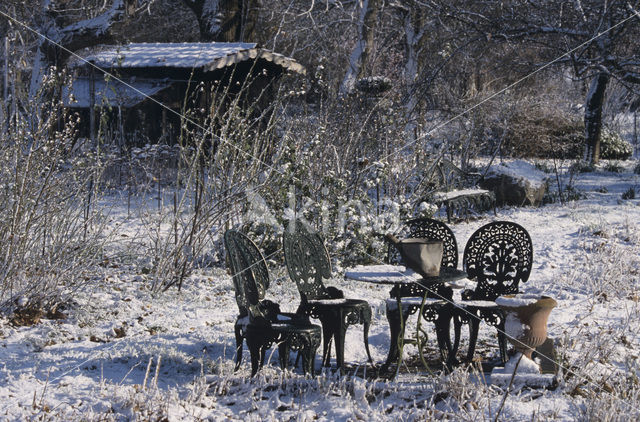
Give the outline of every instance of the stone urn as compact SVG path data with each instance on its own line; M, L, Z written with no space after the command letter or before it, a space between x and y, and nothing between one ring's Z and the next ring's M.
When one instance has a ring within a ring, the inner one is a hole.
M400 240L391 234L387 234L386 239L397 248L402 258L405 265L417 273L424 277L433 277L439 275L444 248L442 241L422 238L408 238Z
M505 312L505 331L507 335L507 339L512 343L517 351L521 353L529 359L533 358L531 353L547 339L547 324L548 318L553 308L557 306L557 302L551 297L528 294L520 294L518 295L507 295L498 297L495 301L498 306Z

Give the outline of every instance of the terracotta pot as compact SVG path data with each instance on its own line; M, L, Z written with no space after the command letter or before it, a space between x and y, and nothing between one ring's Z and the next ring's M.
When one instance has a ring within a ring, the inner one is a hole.
M410 238L399 240L391 234L387 234L385 238L397 248L402 258L405 265L424 277L431 277L439 275L444 248L442 240L433 240L421 238Z
M530 359L532 358L532 353L535 348L544 343L547 337L547 324L548 318L553 308L558 304L552 297L533 295L505 295L496 299L496 303L501 309L505 311L505 331L509 342L513 344L516 350L520 352Z

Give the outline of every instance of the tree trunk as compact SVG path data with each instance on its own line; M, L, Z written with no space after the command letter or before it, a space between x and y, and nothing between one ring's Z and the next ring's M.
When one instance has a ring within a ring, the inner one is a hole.
M69 51L73 51L111 41L111 31L113 24L123 19L127 14L136 0L113 0L111 7L104 13L94 18L81 21L62 28L57 27L55 16L50 9L50 0L45 0L42 5L45 11L44 15L46 19L41 28L47 39L41 39L34 60L29 92L31 97L35 95L40 87L43 77L47 74L49 66L55 65L61 68L69 55Z
M600 137L602 126L602 111L605 95L606 88L610 78L607 73L598 73L591 82L590 88L585 101L585 113L584 117L586 146L585 151L585 159L593 164L598 164L600 157Z
M184 0L184 2L194 13L199 25L200 37L201 41L216 42L233 42L244 41L249 42L255 40L255 32L257 17L257 12L259 5L259 0Z
M424 63L420 63L420 53L422 41L426 31L426 27L423 16L419 8L410 8L401 12L405 15L403 16L405 40L405 56L404 77L407 88L407 100L405 104L405 117L407 122L405 126L405 136L408 142L414 142L417 137L416 131L417 127L416 117L419 100L418 91L416 88L419 69Z
M368 56L373 48L375 27L380 6L380 0L362 0L358 25L358 38L350 57L348 69L340 87L340 93L343 94L349 93L354 87L356 80L362 77L364 73L363 66L366 64Z

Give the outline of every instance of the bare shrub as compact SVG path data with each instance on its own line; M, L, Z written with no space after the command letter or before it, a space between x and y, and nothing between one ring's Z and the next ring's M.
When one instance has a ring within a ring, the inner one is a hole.
M266 107L259 107L272 87L265 88L255 100L245 101L252 81L247 79L238 94L230 95L227 88L212 88L213 105L203 120L198 119L199 110L184 108L179 143L172 148L174 166L157 165L156 154L151 154L131 168L143 176L137 188L143 195L158 195L158 207L141 216L148 237L147 248L143 253L150 261L151 283L154 290L165 290L172 286L181 287L183 281L206 253L210 255L221 232L232 225L240 222L240 217L246 209L247 198L253 192L260 192L273 184L274 174L282 173L277 164L280 138L275 131L282 127L281 116L288 95L276 92ZM218 262L222 260L222 255L213 250ZM164 193L165 188L169 192L168 199Z
M506 131L505 140L503 146L506 155L517 157L555 158L564 159L581 157L584 143L584 126L580 119L568 113L563 113L550 107L545 107L535 104L529 104L519 109L510 121Z
M58 81L58 77L49 77L43 85L43 91L31 101L22 101L14 107L15 113L0 122L0 217L0 302L3 310L10 312L16 310L28 313L27 309L46 312L53 310L89 279L89 268L100 262L104 238L100 231L101 217L96 210L89 212L88 206L92 196L92 185L88 182L99 176L100 166L94 149L74 137L75 117L64 113L60 102L53 100Z

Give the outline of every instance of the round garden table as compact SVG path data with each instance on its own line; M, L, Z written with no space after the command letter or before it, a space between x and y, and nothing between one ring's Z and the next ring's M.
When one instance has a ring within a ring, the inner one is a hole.
M463 286L452 283L467 277L467 272L449 267L441 268L439 276L423 277L412 270L400 265L379 264L381 265L360 265L346 270L345 278L352 280L383 285L391 285L390 298L395 299L400 319L400 332L404 333L404 325L402 308L403 300L415 299L415 297L403 296L402 292L407 290L402 287L416 284L426 289L424 294L419 304L416 341L421 349L420 336L422 311L430 291L437 287L444 285L453 288L462 288ZM397 372L402 362L403 349L404 343L408 341L403 335L399 335L397 345L390 344L388 356L384 366L387 366L397 360ZM438 301L443 306L451 306L452 302L444 298ZM426 367L426 362L420 352L421 359ZM448 326L445 335L450 335ZM419 303L408 303L415 306ZM449 355L454 351L449 350ZM439 344L441 339L439 336Z

